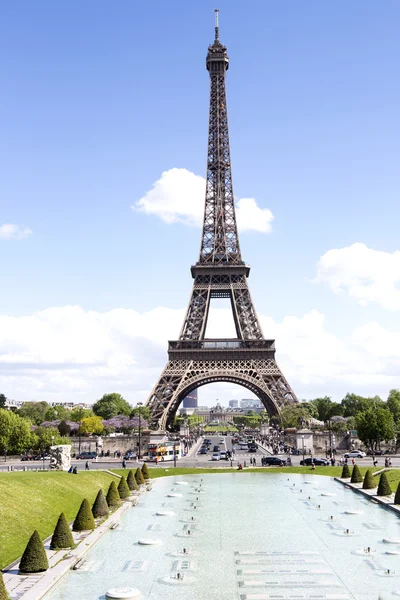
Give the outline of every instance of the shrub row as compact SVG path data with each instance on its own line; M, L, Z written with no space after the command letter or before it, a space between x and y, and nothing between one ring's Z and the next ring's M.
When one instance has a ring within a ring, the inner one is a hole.
M95 529L95 518L100 518L108 515L111 509L118 507L123 499L128 498L131 491L138 490L140 485L144 483L149 477L147 466L144 464L142 468L138 468L135 473L130 469L127 480L122 476L117 487L114 480L110 484L105 498L101 488L98 493L91 509L87 498L83 499L72 526L72 530L78 532L91 530ZM30 539L21 558L19 569L21 573L38 573L46 571L49 567L48 561L45 549L38 533L35 529ZM73 548L75 544L71 530L63 513L61 513L57 522L50 544L50 549L55 550ZM3 578L0 571L0 600L8 600Z
M376 496L391 496L392 491L385 471L381 473L378 484L377 485L370 469L366 471L364 479L357 464L354 465L351 475L350 476L350 470L347 464L344 464L342 471L341 478L348 478L351 476L351 483L363 483L362 489L373 489L378 487ZM394 504L399 505L400 503L400 484L399 482L395 495Z

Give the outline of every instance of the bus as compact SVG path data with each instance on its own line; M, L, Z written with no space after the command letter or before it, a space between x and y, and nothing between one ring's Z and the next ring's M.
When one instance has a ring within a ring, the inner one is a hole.
M162 442L152 443L148 444L148 461L154 462L157 457L157 462L162 462L178 460L182 456L181 445L179 441L160 441Z

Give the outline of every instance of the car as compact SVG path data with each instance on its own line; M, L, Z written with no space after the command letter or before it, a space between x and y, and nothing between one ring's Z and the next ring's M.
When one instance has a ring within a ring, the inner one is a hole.
M207 454L208 450L207 448L201 448L199 453L202 455Z
M220 459L220 453L218 452L214 452L211 458L212 461L219 461Z
M380 456L385 454L386 453L382 450L373 450L369 449L366 454L369 456ZM389 451L386 452L389 453Z
M220 449L219 445L215 445L213 448L213 452L219 452L220 450Z
M34 459L34 457L30 454L25 454L27 455L22 455L21 457L21 461L30 461Z
M345 459L346 458L364 458L366 455L366 453L360 450L353 450L355 451L348 452L343 455Z
M222 437L219 441L219 444L225 444L225 441Z
M78 459L80 459L87 460L96 458L96 452L82 452L75 457Z
M45 453L46 454L41 454L34 456L33 460L50 460L51 456Z
M124 457L124 460L128 460L135 459L137 454L132 451L127 451Z
M265 466L286 466L286 460L276 456L266 456L268 457L263 457L263 461L262 461Z
M225 451L221 451L220 453L220 457L221 461L222 459L226 459L227 457L227 453Z
M248 451L251 452L257 452L257 444L255 443L249 443L248 446Z
M306 459L300 461L300 465L305 466L310 466L313 464L316 466L329 466L330 462L329 460L325 458L311 457L304 458Z

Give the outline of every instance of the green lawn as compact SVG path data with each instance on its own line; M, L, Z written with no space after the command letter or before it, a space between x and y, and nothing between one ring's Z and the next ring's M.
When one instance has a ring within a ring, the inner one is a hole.
M81 472L77 475L69 474L65 472L40 472L31 472L0 473L0 568L3 568L21 555L33 531L37 529L42 539L47 538L53 531L60 513L64 512L68 521L73 521L84 496L92 503L99 489L107 490L114 476L99 471Z
M231 425L216 425L214 426L208 425L203 428L205 433L219 433L232 432L236 432L238 431L236 427Z

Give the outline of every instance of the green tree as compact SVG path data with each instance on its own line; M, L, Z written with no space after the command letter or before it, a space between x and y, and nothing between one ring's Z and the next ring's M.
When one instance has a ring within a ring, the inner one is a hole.
M64 513L61 513L55 528L50 544L50 549L54 550L59 549L69 548L73 548L75 545L72 533L70 529L65 516Z
M342 471L341 478L350 478L351 476L350 470L348 465L346 462L343 466Z
M363 483L363 489L372 489L376 487L377 487L375 480L370 469L368 469L365 474L364 480Z
M17 414L23 418L28 419L34 424L39 425L46 420L45 416L50 406L47 402L43 401L38 402L25 402L21 408L17 410Z
M93 411L94 410L81 407L76 407L71 411L69 419L70 420L76 423L82 422L81 421L85 418L86 418L90 417L94 415Z
M0 570L0 600L9 600L9 598L5 585L2 572Z
M81 433L84 435L101 435L104 431L104 427L102 422L102 418L99 416L93 416L87 417L82 419L81 426Z
M355 464L352 471L351 479L351 483L359 483L363 482L363 478L360 470L357 464Z
M114 508L120 504L120 498L118 490L115 481L111 481L107 494L106 499L107 503L110 508Z
M375 408L382 407L384 404L382 400L379 396L372 397L368 397L368 398L356 395L357 394L348 393L342 401L341 403L343 412L342 413L345 418L351 416L356 417L359 412L363 412L370 408Z
M32 448L42 451L48 448L52 445L62 444L69 445L72 443L68 438L63 438L60 434L58 428L48 427L37 427L34 432L31 436L31 444Z
M380 408L376 409L371 407L361 412L357 413L356 420L356 425L359 438L369 447L373 450L378 449L379 445L382 441L389 441L393 439L395 435L393 416L391 412L386 408Z
M119 482L118 488L118 492L121 499L125 499L129 497L130 493L130 490L128 486L124 476L122 476Z
M11 453L20 453L22 452L31 446L31 427L29 422L13 412L5 409L0 409L0 452L5 452L6 450Z
M46 571L49 567L47 556L42 542L38 533L35 529L26 547L21 559L19 567L20 573L37 573Z
M0 394L0 408L5 408L6 403L7 399L7 398L4 394Z
M130 415L132 417L139 416L140 413L140 417L147 421L151 421L151 413L150 409L146 406L138 406L132 409Z
M282 426L284 428L296 428L302 425L303 422L309 420L312 416L312 411L309 406L305 406L306 403L297 403L299 404L290 405L282 408L280 414Z
M102 489L99 489L94 503L92 509L92 511L94 518L98 518L109 515L109 510L106 499L105 498Z
M137 468L135 475L135 477L136 481L139 486L145 483L142 473L142 472L140 468Z
M93 412L104 419L109 419L115 416L120 415L130 415L132 411L131 405L123 398L121 394L117 393L110 393L104 395L101 399L96 402L93 407Z
M390 496L392 493L391 488L389 482L387 478L386 472L382 472L380 476L378 488L377 493L378 496Z
M61 421L58 425L57 428L59 432L62 437L66 437L70 435L71 429L70 425L65 421Z
M52 406L46 411L44 421L65 420L71 420L71 411L63 406Z
M127 479L127 483L129 488L131 491L135 491L139 490L139 487L136 480L134 473L132 469L130 469L128 473Z
M324 422L328 421L332 416L338 415L342 415L342 408L341 404L332 401L329 396L324 396L326 397L316 398L309 403L314 405L317 411L316 418Z
M93 530L95 527L94 518L88 501L85 497L82 502L73 524L73 531L79 531Z

